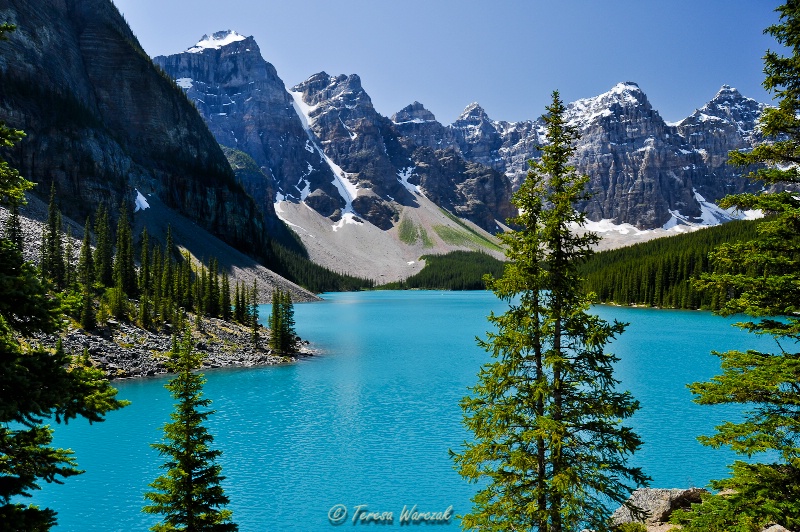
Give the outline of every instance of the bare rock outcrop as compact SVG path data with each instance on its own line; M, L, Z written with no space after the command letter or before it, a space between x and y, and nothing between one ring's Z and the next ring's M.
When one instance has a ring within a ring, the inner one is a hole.
M639 488L633 492L627 503L644 511L647 517L640 519L633 515L630 508L624 505L617 509L611 516L612 525L620 525L626 523L637 522L644 523L649 527L658 526L668 523L670 516L674 510L689 508L691 504L701 502L701 495L708 492L701 488L679 489Z

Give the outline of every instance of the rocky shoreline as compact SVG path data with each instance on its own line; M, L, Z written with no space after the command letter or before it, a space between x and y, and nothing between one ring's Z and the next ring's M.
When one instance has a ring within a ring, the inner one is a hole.
M693 504L701 503L703 494L709 492L703 488L675 489L641 488L634 491L626 503L637 507L645 512L646 517L638 518L632 514L631 510L625 505L618 508L610 518L612 527L618 529L624 525L634 523L640 523L647 532L679 532L682 526L668 523L673 512L678 509L688 509ZM770 523L763 528L761 532L792 532L778 523Z
M165 364L172 346L172 331L167 327L160 331L145 330L129 323L109 321L109 325L88 332L71 324L62 335L39 335L34 339L46 347L54 348L60 336L65 352L80 356L87 351L93 365L103 370L110 380L146 377L167 374ZM191 324L190 329L195 349L204 354L202 369L226 367L247 367L284 364L312 354L305 345L294 358L273 353L267 346L269 330L259 325L259 341L253 344L251 328L214 318L202 318L198 328L194 316L189 315L187 322Z

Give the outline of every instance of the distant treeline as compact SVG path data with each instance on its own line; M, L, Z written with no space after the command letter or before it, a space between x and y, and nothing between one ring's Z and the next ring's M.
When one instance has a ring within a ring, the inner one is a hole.
M454 251L443 255L425 255L420 258L426 262L425 267L418 273L403 281L387 284L379 287L383 289L426 289L449 290L482 290L486 288L482 278L487 272L499 278L503 273L504 263L485 253L470 251Z
M581 272L586 281L586 289L595 293L601 303L632 304L683 309L718 309L721 302L717 294L701 293L692 286L691 280L699 278L702 273L711 272L714 266L709 261L708 254L716 247L723 243L750 240L756 237L756 229L761 220L751 221L732 221L722 225L675 236L662 238L624 248L597 253L582 266Z
M349 291L356 291L373 288L375 284L373 280L354 276L339 272L335 272L313 262L308 258L293 250L288 248L277 242L272 241L272 251L276 260L267 266L273 271L315 293Z

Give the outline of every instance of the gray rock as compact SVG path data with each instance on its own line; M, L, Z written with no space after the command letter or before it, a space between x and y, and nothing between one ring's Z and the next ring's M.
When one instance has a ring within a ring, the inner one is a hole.
M671 514L675 509L684 508L689 508L691 504L700 502L702 494L707 492L707 490L697 488L683 489L667 489L641 488L634 491L626 503L637 507L645 512L647 516L645 519L635 519L629 507L624 505L619 508L612 514L611 519L612 524L617 525L633 522L640 522L648 524L664 523L668 521Z
M781 525L777 524L771 524L764 528L762 532L793 532L786 528Z

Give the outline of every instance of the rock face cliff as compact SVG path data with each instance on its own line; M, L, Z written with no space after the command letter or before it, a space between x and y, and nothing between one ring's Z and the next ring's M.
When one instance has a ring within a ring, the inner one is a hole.
M122 200L133 202L134 189L162 198L163 202L238 248L258 255L266 239L262 218L254 203L236 182L232 170L215 139L182 91L152 64L113 3L108 0L8 0L0 6L0 20L18 25L8 41L0 44L0 119L28 134L8 158L28 178L40 184L38 194L46 194L51 182L55 182L63 211L81 221L102 201L115 213Z
M604 94L568 104L566 113L570 124L578 128L581 138L576 147L575 164L579 172L589 174L594 197L583 206L589 219L633 224L642 229L669 227L683 223L715 224L731 219L729 215L715 208L711 203L730 193L754 190L758 187L742 177L741 171L726 165L728 150L751 148L759 140L755 122L765 106L741 95L734 89L725 85L711 101L678 124L667 124L649 102L645 94L635 83L625 82L617 85ZM527 172L527 160L539 157L537 147L546 142L543 121L502 122L492 121L478 104L471 104L457 121L446 127L445 144L453 145L468 159L491 167L506 174L517 189ZM426 131L433 131L438 125L425 122Z
M480 168L457 152L442 150L448 146L420 143L400 130L395 122L379 114L357 75L332 75L322 72L287 90L270 63L263 59L254 40L231 31L223 31L205 37L193 47L182 53L153 59L185 90L188 97L194 101L220 144L240 150L251 156L269 179L265 181L249 180L243 184L268 211L273 201L301 202L336 223L365 221L383 230L389 230L397 224L405 207L414 207L418 204L408 186L419 186L424 194L430 190L435 203L489 231L497 230L496 220L503 220L510 215L510 185L502 173ZM409 108L409 121L422 120ZM429 119L443 131L448 131L429 114ZM432 150L418 152L422 146Z

